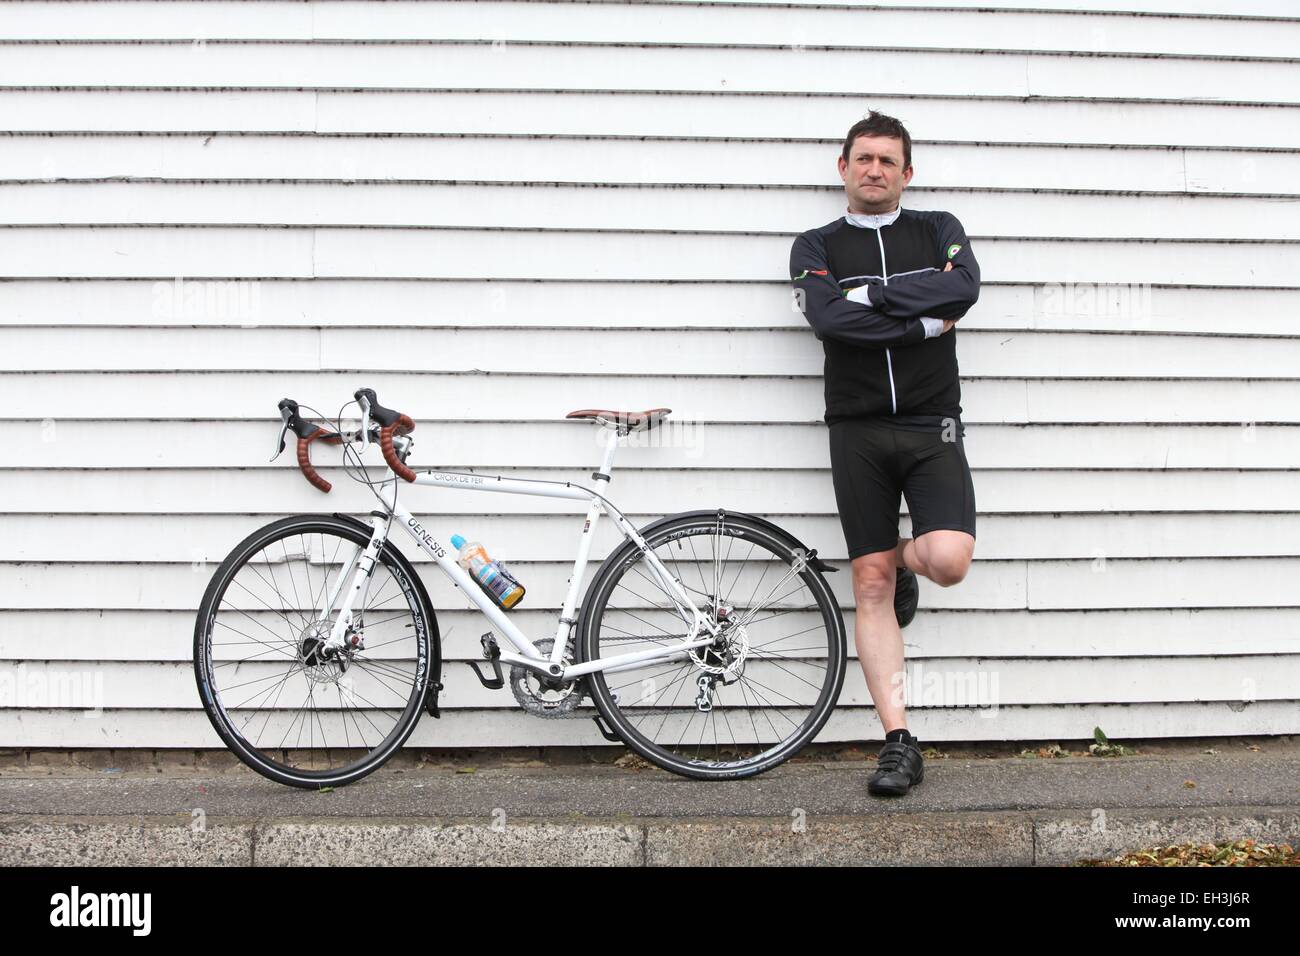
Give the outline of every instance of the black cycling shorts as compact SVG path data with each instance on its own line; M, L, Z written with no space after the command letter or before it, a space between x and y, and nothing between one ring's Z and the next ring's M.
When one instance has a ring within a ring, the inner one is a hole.
M837 504L850 559L874 552L896 549L898 543L901 496L906 497L914 538L937 529L961 530L975 536L976 506L972 477L960 435L930 432L904 430L865 419L846 419L829 426L832 477Z

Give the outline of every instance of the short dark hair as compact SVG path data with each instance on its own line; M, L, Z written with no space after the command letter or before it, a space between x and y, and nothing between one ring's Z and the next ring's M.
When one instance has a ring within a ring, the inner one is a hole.
M865 119L858 121L848 132L842 150L842 156L847 164L852 146L858 136L883 136L901 139L903 147L903 169L911 167L911 137L902 123L896 118L872 110Z

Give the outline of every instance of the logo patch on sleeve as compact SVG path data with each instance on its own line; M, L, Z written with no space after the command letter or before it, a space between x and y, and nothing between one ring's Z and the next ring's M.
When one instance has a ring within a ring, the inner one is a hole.
M959 244L953 244L948 247L947 254L948 259L951 260L961 250L962 246Z

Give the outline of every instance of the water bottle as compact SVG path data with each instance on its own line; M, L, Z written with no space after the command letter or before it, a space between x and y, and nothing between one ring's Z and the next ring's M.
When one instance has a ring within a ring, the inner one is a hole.
M500 562L492 561L481 544L477 542L467 542L459 533L451 536L451 544L459 553L458 562L493 601L504 610L512 609L524 597L525 589Z

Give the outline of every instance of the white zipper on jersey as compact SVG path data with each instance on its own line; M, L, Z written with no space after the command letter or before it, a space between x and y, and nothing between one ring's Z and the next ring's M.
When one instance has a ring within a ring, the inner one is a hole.
M890 350L886 348L886 355L891 394L891 406L893 414L897 414L897 407L895 385L892 370L892 361ZM882 235L881 234L881 227L876 227L878 241L882 262L882 281L885 286L888 282L888 274Z

